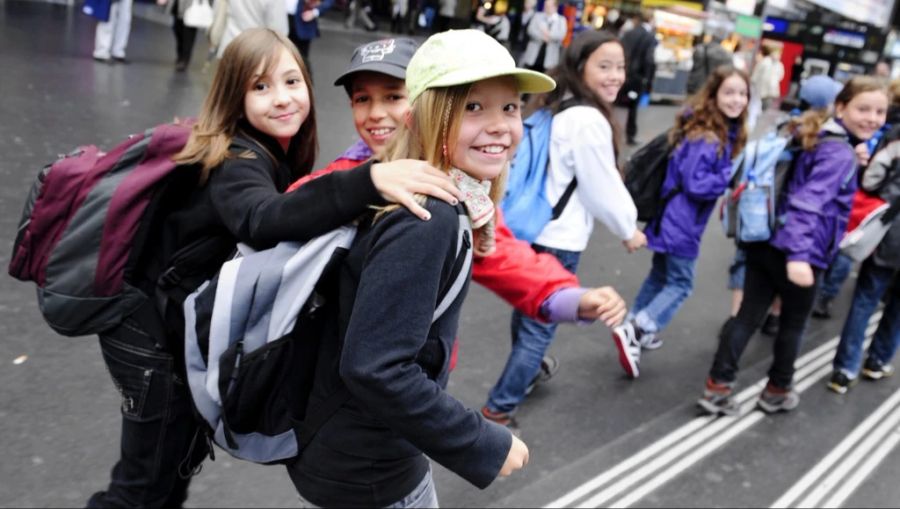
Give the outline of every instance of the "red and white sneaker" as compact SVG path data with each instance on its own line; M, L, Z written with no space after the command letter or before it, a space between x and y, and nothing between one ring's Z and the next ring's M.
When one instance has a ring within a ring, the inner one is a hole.
M612 337L619 353L619 361L626 373L631 378L637 378L639 375L639 367L641 351L641 344L637 339L634 326L632 322L626 322L612 330Z

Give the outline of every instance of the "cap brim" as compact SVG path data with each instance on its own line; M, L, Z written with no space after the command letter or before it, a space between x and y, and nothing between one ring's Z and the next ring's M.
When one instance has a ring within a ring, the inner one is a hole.
M517 81L519 93L542 93L552 91L556 86L555 81L545 74L530 70L517 68L513 70L499 70L495 72L475 72L465 69L450 73L430 84L428 88L460 85L497 77L508 76L514 77Z
M401 80L405 80L406 74L406 68L401 66L388 63L383 62L373 62L361 65L347 71L338 77L334 82L334 86L343 86L352 75L362 72L373 72L387 75Z

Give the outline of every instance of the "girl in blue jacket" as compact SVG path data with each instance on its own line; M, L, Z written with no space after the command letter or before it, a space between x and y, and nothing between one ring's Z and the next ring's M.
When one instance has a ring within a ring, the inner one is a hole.
M776 208L779 225L770 241L745 244L747 260L743 302L735 319L724 327L703 395L698 402L700 409L711 414L733 414L738 411L732 395L740 358L750 338L762 321L775 295L782 296L782 309L778 333L773 344L774 359L768 373L769 380L756 405L767 413L792 410L799 404L799 396L792 388L795 362L806 323L814 302L817 275L833 261L846 225L856 187L857 158L853 147L869 139L885 122L889 95L884 82L872 77L855 77L846 84L836 98L833 119L827 112L811 111L790 123L788 127L801 147Z
M639 352L639 348L655 349L663 344L657 334L666 327L685 300L692 292L695 266L702 234L719 196L725 191L732 172L732 156L742 151L747 135L745 126L750 81L745 73L732 67L719 67L711 75L702 89L689 99L687 110L677 117L670 141L673 148L660 194L665 203L662 213L647 224L645 231L649 249L654 251L651 270L639 291L626 323L614 331L614 338L621 351ZM626 371L630 376L637 377L636 367Z

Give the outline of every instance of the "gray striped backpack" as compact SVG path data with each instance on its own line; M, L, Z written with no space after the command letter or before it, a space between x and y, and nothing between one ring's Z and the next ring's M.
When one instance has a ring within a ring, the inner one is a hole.
M241 245L237 257L225 263L215 277L204 283L186 299L183 306L185 322L185 359L189 386L196 411L201 417L211 440L234 457L265 464L290 462L315 433L350 396L345 389L307 413L306 408L314 377L319 340L327 320L336 318L328 304L337 299L339 267L356 235L356 227L345 226L306 242L283 242L270 249L255 252ZM468 217L461 206L457 206L460 224L456 259L448 282L441 290L433 317L435 322L456 299L468 279L471 266L471 229Z

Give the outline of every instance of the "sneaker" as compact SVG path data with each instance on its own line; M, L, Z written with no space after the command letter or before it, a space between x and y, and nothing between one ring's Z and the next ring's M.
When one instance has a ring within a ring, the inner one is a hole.
M796 391L777 387L769 383L761 394L756 407L769 414L773 414L779 412L787 412L796 408L799 403L799 395Z
M831 313L832 299L828 298L816 298L812 311L812 316L817 318L826 319L831 318Z
M838 370L834 372L826 386L830 390L838 394L846 394L850 387L855 384L857 380L849 378L843 371Z
M636 336L635 327L632 322L627 322L613 329L612 333L612 337L619 353L619 361L626 373L631 378L637 378L639 375L639 368L641 349L641 345Z
M645 332L636 327L636 332L638 339L638 341L643 349L648 350L655 350L659 348L663 345L663 340L655 332Z
M712 378L708 377L704 389L703 396L697 401L697 405L702 411L708 415L736 415L738 410L737 406L733 398L733 383L723 383L715 382Z
M484 418L505 427L509 429L513 435L519 437L521 432L516 420L510 413L500 412L495 412L491 410L486 406L481 408L481 413Z
M871 356L867 358L862 370L862 375L869 380L879 380L891 376L894 372L894 367L889 364L882 364Z
M769 336L776 336L778 332L779 323L780 319L779 315L776 315L769 313L766 318L761 328L762 334Z
M539 371L532 380L526 389L525 395L529 395L537 385L548 381L555 375L559 368L559 360L553 356L545 355L542 360Z

